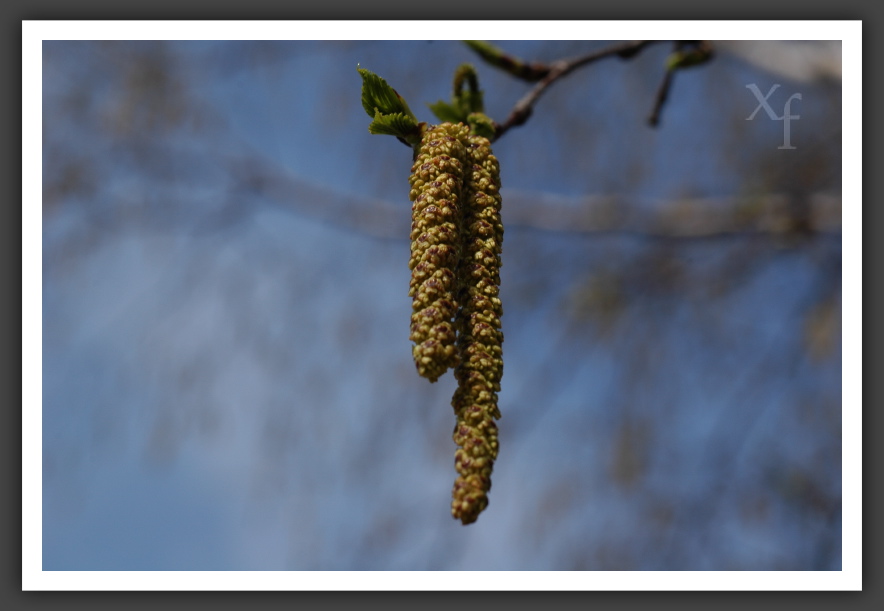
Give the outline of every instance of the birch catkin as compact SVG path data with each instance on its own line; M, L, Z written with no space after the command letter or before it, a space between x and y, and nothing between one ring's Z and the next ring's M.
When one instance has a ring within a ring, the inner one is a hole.
M462 306L456 318L458 358L455 375L459 385L451 401L457 418L453 439L459 447L455 455L455 465L458 475L453 488L452 515L466 524L474 522L487 505L493 464L498 452L497 427L494 420L500 418L497 400L503 370L501 321L502 309L499 292L503 228L500 215L501 207L499 165L486 138L471 136L465 139L466 149L463 196L462 251L460 264L457 269L458 300Z
M415 148L409 183L412 211L409 294L412 298L410 333L414 361L419 374L433 382L453 367L458 386L451 401L457 418L453 438L458 447L454 458L458 475L453 488L452 515L466 525L474 522L487 506L493 463L498 453L498 434L495 420L500 418L497 396L503 371L501 318L502 310L499 292L503 228L500 215L501 208L499 166L484 135L499 134L497 126L483 111L482 95L472 66L462 66L456 74L452 104L441 102L430 106L437 117L456 117L470 125L446 123L434 126L419 122L401 96L377 75L357 67L363 81L362 106L371 119L369 133L392 135ZM469 81L469 92L463 90L464 78Z
M456 295L458 285L456 271L461 255L462 196L464 164L466 157L466 150L463 144L469 129L461 124L444 123L427 131L422 138L410 176L410 198L412 202L411 255L409 266L412 273L409 294L413 299L413 312L411 317L410 338L414 343L413 356L418 373L433 382L459 361L455 344L456 332L453 322L458 310Z

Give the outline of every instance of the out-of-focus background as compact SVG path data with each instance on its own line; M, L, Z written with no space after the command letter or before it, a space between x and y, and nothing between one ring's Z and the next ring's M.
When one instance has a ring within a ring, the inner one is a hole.
M511 130L494 146L502 171L505 235L502 275L504 350L499 454L488 509L467 528L449 516L454 457L451 374L432 385L415 374L408 337L408 180L412 152L391 137L368 134L356 64L380 74L403 95L421 120L434 121L425 103L450 98L451 74L464 61L477 66L489 114L500 122L531 86L489 66L458 42L79 42L43 43L43 570L837 570L841 568L841 63L838 43L719 42L712 62L677 73L658 128L647 125L670 45L653 45L631 60L608 59L577 71L547 90L526 125ZM550 61L606 47L606 42L519 41L496 44L527 60ZM755 85L778 115L794 93L787 150L783 123L762 110L749 85Z

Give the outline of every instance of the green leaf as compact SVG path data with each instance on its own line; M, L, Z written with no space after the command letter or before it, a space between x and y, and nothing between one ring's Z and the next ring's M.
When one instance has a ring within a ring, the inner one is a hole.
M382 114L379 109L374 115L374 119L369 126L369 132L373 134L390 135L402 138L408 140L412 139L420 131L417 121L411 116L402 113Z
M405 114L418 122L405 100L382 78L368 70L356 67L363 80L362 93L362 105L368 115L375 118L378 110L382 115L398 114Z
M475 112L468 116L467 121L473 134L493 140L496 133L496 127L492 119L483 113Z
M427 105L435 115L442 121L447 121L453 123L466 123L468 117L472 112L484 112L483 93L478 87L478 76L473 66L469 64L461 64L455 72L453 82L453 95L450 103L442 101Z
M441 100L433 104L427 104L430 109L437 118L443 122L447 121L453 123L464 122L466 118L465 113L463 113L452 105Z

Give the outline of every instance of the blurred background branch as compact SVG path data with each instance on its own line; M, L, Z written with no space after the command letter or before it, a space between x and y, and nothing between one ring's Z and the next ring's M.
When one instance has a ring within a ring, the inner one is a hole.
M780 241L813 237L840 239L841 202L838 194L814 193L798 199L788 194L760 193L754 196L711 198L688 198L672 201L643 201L613 194L581 197L563 197L557 194L507 190L505 214L507 226L556 232L609 236L633 236L638 238L682 240L728 238L767 238ZM231 163L230 173L238 178L240 186L295 213L375 237L407 240L408 221L397 202L361 198L289 176L269 160L250 159Z

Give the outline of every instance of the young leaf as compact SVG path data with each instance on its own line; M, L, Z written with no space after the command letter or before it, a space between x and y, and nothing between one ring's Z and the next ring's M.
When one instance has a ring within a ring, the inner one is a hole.
M466 117L456 108L450 104L440 100L434 104L427 104L430 109L439 120L443 122L459 123L464 121Z
M492 119L483 113L477 112L473 112L467 116L467 122L471 129L471 133L476 136L480 136L489 139L493 139L496 134L496 127Z
M453 92L451 102L447 103L441 100L428 106L435 115L443 122L460 123L466 123L468 116L472 113L480 113L484 111L483 92L479 90L478 77L474 67L469 64L461 64L455 72L453 82Z
M369 126L369 132L373 134L390 135L409 140L419 133L418 123L413 117L403 113L383 114L379 110L374 114L374 119Z
M377 110L384 115L400 113L412 118L416 123L417 119L408 106L405 100L382 78L368 70L356 67L363 80L362 95L362 104L365 111L370 117L375 118Z

